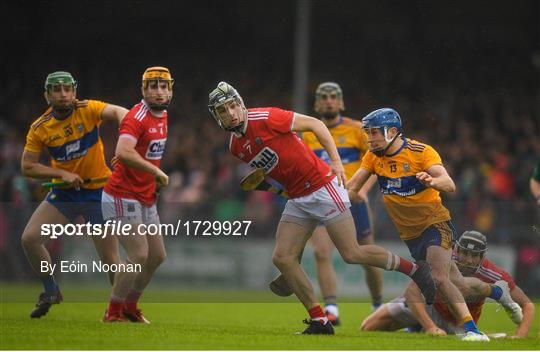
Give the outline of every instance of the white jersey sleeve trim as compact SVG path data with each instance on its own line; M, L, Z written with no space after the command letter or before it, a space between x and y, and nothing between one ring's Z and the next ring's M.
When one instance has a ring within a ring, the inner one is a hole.
M124 133L119 136L119 140L121 138L125 138L130 139L136 142L139 140L136 137L132 135L127 133Z

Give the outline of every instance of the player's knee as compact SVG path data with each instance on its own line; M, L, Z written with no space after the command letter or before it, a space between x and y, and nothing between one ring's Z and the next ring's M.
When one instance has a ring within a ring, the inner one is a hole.
M128 256L128 261L134 264L137 264L146 265L146 264L148 257L148 253L144 251L135 251L137 252L130 253Z
M362 331L375 331L376 329L376 327L374 323L373 324L373 320L371 317L367 317L361 324L360 329Z
M163 250L162 252L152 254L149 258L148 257L147 265L152 267L155 268L159 267L165 260L166 258L166 254Z
M362 264L360 263L359 263L359 259L357 253L357 252L352 249L345 249L347 250L342 250L341 249L340 254L342 258L347 264Z
M432 277L437 287L440 287L448 285L450 283L450 279L448 273L446 273L443 271L432 271Z
M290 266L291 264L298 263L296 259L293 255L280 253L274 253L272 259L274 265L279 268Z
M319 248L315 248L314 252L315 258L318 262L330 262L332 258L332 251L327 251L329 250Z
M26 249L41 245L41 243L38 236L37 239L34 233L28 231L24 231L21 237L21 245Z

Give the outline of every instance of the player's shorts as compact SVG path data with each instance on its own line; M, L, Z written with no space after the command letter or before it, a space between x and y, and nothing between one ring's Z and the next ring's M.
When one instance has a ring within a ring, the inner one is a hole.
M349 214L350 203L347 191L345 188L339 186L335 176L332 181L312 193L308 195L287 200L281 221L293 222L305 227L307 223L315 225L318 222L327 225L339 220L344 213Z
M159 224L160 222L159 217L157 212L157 208L155 204L149 207L139 202L138 200L119 197L114 196L104 191L103 190L101 204L104 220L121 220L126 223L135 224Z
M350 207L351 213L353 217L356 229L357 239L361 240L367 237L372 234L372 232L367 203L365 202L361 202L359 203L353 202Z
M426 260L427 248L431 246L438 246L447 249L451 249L457 238L457 232L451 220L433 224L426 228L418 238L404 241L408 247L413 258L417 261Z
M419 324L409 307L406 305L404 297L398 297L389 302L384 305L388 308L390 314L394 320L404 327L410 327ZM463 333L463 328L452 324L444 319L434 307L434 305L426 305L426 309L428 314L434 323L448 334L459 334Z
M86 222L99 224L103 223L103 219L101 205L101 201L103 188L95 189L86 189L82 188L78 191L72 188L68 189L63 189L53 188L47 195L45 200L57 208L70 222L74 222L75 218L79 216L82 216Z

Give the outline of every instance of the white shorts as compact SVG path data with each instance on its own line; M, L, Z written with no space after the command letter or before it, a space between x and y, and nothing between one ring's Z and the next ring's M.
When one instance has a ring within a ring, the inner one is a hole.
M404 297L398 297L389 302L384 305L388 308L389 312L393 319L400 323L404 327L412 326L419 324L416 318L410 309L406 306ZM432 305L426 305L426 309L429 316L436 325L448 334L459 334L464 332L463 327L457 326L445 320Z
M349 214L350 202L346 188L338 186L337 176L332 181L311 194L301 197L290 199L287 202L284 209L282 219L286 221L292 218L317 221L327 225L331 223L333 219L346 212Z
M159 217L157 212L157 208L155 204L150 207L144 205L135 199L116 197L103 191L101 205L104 220L121 220L126 223L137 224L159 224L160 222Z

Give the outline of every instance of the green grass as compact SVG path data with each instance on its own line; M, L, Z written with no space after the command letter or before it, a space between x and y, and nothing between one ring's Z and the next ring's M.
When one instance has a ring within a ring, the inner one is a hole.
M149 325L125 324L105 324L100 322L107 303L68 303L85 294L89 295L86 289L64 289L65 303L53 307L45 318L32 320L28 315L32 307L37 287L2 285L1 322L0 348L5 349L246 349L286 350L395 349L415 350L422 349L494 349L498 350L515 349L540 349L538 336L539 322L537 318L529 338L520 340L501 339L485 343L463 343L454 337L429 337L422 334L411 334L402 332L388 333L359 333L358 326L370 311L370 305L365 303L345 303L340 305L343 326L336 328L336 336L298 336L293 333L304 328L302 320L307 314L299 303L273 303L265 293L255 294L242 294L249 299L255 295L261 303L242 303L238 301L242 295L236 291L234 300L226 302L225 296L234 292L203 292L151 289L148 293L148 301L156 302L160 299L185 303L142 303L145 315L153 322ZM511 335L514 330L513 324L503 312L495 312L495 304L487 304L479 325L486 333L505 332ZM94 302L100 302L107 294L107 289L94 289ZM194 303L195 296L199 302L206 301L215 303Z

